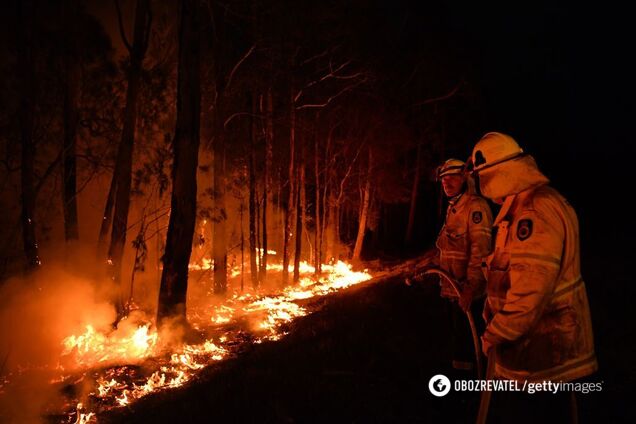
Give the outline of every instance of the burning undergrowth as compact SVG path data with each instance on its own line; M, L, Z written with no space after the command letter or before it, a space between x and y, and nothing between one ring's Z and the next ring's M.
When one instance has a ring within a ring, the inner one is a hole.
M367 272L354 272L348 264L324 265L322 277L314 278L312 266L302 264L300 283L279 292L268 294L254 292L236 292L222 301L215 297L188 305L188 320L191 327L185 337L174 330L163 330L158 333L151 318L141 310L133 311L113 329L114 311L85 282L77 281L76 287L58 285L58 292L33 297L33 293L17 289L12 300L3 302L3 306L19 304L24 306L3 308L3 333L21 340L3 340L3 345L27 346L19 349L34 355L18 354L3 372L3 379L0 383L0 417L24 416L24 403L29 404L33 421L44 415L57 422L95 422L99 412L127 405L153 392L179 387L196 378L200 370L262 342L278 340L286 334L290 322L310 312L310 299L360 283L372 277ZM43 319L30 322L18 331L8 317L27 316L35 313ZM38 402L27 401L19 396L31 397L33 385L41 392ZM274 276L283 267L272 263L268 268ZM18 361L37 356L39 351L46 360ZM36 328L41 331L29 342L28 333L34 334Z

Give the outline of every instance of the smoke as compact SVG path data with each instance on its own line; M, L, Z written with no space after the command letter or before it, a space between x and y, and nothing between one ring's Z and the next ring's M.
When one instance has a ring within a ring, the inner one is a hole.
M42 414L56 413L54 408L63 404L62 394L51 384L51 380L69 372L58 367L63 350L62 340L70 335L84 333L86 324L98 329L106 328L115 320L116 312L108 301L111 289L97 286L88 279L74 275L49 263L46 268L28 277L10 279L0 289L0 376L9 381L0 390L0 422L39 422Z

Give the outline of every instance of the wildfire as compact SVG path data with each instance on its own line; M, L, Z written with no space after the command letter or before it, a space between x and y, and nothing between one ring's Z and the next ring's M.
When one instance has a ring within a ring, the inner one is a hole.
M90 413L83 413L84 407L82 403L78 403L76 409L77 417L77 421L76 419L75 424L87 424L91 422L95 422L94 418L96 414L92 412Z
M138 327L129 334L124 334L113 337L95 330L92 325L87 325L85 333L79 336L72 335L64 339L62 343L64 347L63 356L74 354L77 365L88 366L98 363L122 362L126 363L145 359L152 354L157 341L157 332L149 333L149 323ZM126 326L122 326L126 332Z
M203 311L190 312L189 320L200 327L222 328L224 333L197 344L184 344L167 354L158 344L158 334L150 322L136 324L124 321L117 330L102 331L86 324L84 334L67 336L63 341L63 358L73 366L67 368L92 369L99 368L95 386L86 402L78 403L75 411L77 423L96 422L96 413L102 410L130 405L134 401L156 391L182 386L197 376L198 371L233 354L231 349L246 340L257 343L277 340L286 334L288 323L311 312L306 307L298 304L299 300L320 296L369 280L372 276L366 272L354 272L348 264L341 262L323 266L322 276L318 279L314 274L314 267L305 262L301 262L300 269L301 278L298 284L283 291L279 294L261 295L252 292L236 293L221 304L209 307ZM267 269L274 272L282 270L282 264L268 263ZM205 270L212 266L211 261L204 260L198 269ZM143 367L129 367L145 360ZM249 338L244 338L246 322ZM108 368L103 368L107 364L115 365ZM231 327L219 327L230 323Z

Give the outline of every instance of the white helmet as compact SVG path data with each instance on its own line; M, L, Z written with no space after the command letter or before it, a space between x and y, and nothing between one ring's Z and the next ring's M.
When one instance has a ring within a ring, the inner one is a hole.
M437 172L437 176L438 180L447 175L462 174L464 173L465 165L463 161L456 159L451 158L451 159L446 160L443 164L438 167Z
M523 150L511 136L497 132L489 132L483 136L475 146L472 153L472 163L474 173L479 171L521 156L524 154Z

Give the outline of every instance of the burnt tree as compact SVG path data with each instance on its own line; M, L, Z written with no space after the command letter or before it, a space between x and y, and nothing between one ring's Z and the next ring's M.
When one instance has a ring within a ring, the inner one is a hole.
M225 200L226 181L225 174L225 131L223 119L222 106L223 101L220 94L215 107L214 167L213 171L214 201L216 215L213 224L213 249L214 271L214 293L219 294L224 294L227 290L227 237L226 233L227 219ZM217 85L217 91L221 86Z
M17 62L20 78L20 104L19 111L21 151L21 222L23 238L23 246L27 262L27 269L34 269L41 265L35 231L35 216L34 162L35 150L33 136L35 112L35 67L33 55L33 4L29 1L17 1L17 20L18 24L17 43Z
M373 165L372 149L369 146L368 155L368 169L366 175L366 179L363 191L362 202L359 215L359 219L357 235L352 257L352 261L356 261L360 260L367 223L371 194L371 173Z
M315 249L314 264L315 274L318 275L321 273L322 257L322 241L321 220L321 211L320 207L321 201L321 190L319 164L319 138L317 132L317 124L314 130L314 166L315 188L315 217L314 215L315 223Z
M197 182L196 177L200 136L200 108L201 100L200 75L199 0L182 0L181 5L181 15L179 31L179 54L177 100L177 118L173 146L174 156L172 182L171 212L167 236L163 270L161 280L157 318L157 322L161 324L168 318L176 318L182 322L186 320L186 301L188 269L192 247L196 215Z
M290 257L290 249L289 249L291 230L291 226L293 218L293 211L295 203L295 189L294 185L295 175L295 165L296 121L296 111L294 99L294 86L292 81L290 89L291 94L290 99L290 111L289 120L290 124L289 147L290 157L288 186L289 190L289 195L287 203L284 210L283 243L283 258L282 281L282 287L287 286L289 277L288 272Z
M293 277L293 282L296 283L300 280L300 262L302 250L302 243L303 227L305 219L305 183L304 152L304 148L302 143L297 172L298 183L297 181L296 208L296 217L295 240L294 268Z
M122 38L130 53L130 62L128 72L128 83L126 97L126 104L123 117L123 127L117 156L115 170L113 175L115 192L114 199L114 212L110 244L108 252L109 265L111 266L110 275L117 286L121 286L121 270L123 253L125 245L130 201L130 193L132 173L132 159L138 108L137 105L139 96L143 61L149 42L151 20L151 14L149 0L138 0L136 4L133 41L132 46L128 43L123 26L121 15L117 0L116 2ZM120 294L115 301L119 316L123 313L123 302Z
M77 172L76 157L77 129L79 117L78 109L79 105L80 63L78 59L77 35L73 28L77 23L77 5L75 0L67 0L64 4L64 10L66 46L64 57L64 92L63 125L64 130L63 145L63 191L63 207L65 238L66 242L79 239L78 224L77 199Z
M262 248L263 250L260 265L260 281L265 281L267 272L268 252L267 217L268 196L271 190L271 179L270 175L272 167L274 130L273 117L273 98L271 86L267 92L265 99L266 116L265 127L265 158L263 166L263 190L262 235ZM261 108L262 110L262 101Z
M250 273L252 286L255 290L259 284L257 264L257 258L258 252L256 244L257 234L256 225L258 218L258 214L256 208L256 189L255 166L255 155L257 131L256 118L256 99L254 95L250 97L252 109L250 131L250 143L248 159L249 163L249 236L250 262Z

